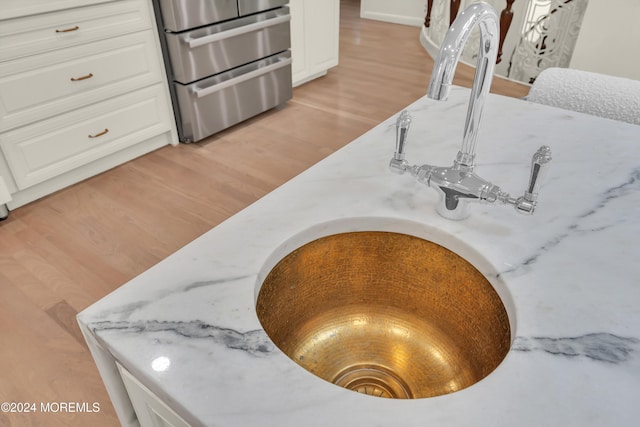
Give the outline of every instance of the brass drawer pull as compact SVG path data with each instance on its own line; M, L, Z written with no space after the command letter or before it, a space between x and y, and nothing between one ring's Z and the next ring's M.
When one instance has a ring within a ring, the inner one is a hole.
M92 138L97 138L104 135L108 133L109 131L106 127L103 131L98 133L94 135L90 135L87 137Z
M81 81L93 77L93 74L91 73L88 74L84 76L78 77L73 77L69 80L76 82L74 81Z
M75 26L71 28L63 29L62 30L58 29L55 30L56 33L63 33L75 31L79 29L79 26Z

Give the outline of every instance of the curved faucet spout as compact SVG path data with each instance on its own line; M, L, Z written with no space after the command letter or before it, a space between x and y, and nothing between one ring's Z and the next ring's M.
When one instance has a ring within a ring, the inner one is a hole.
M477 26L480 30L480 43L473 87L471 93L464 130L462 146L456 157L456 164L472 169L475 163L477 136L485 99L491 85L499 43L499 22L494 9L486 3L474 3L463 11L456 19L448 30L442 44L432 72L431 79L427 93L428 97L438 100L446 100L448 96L458 62L463 48L467 42L473 29Z
M436 190L440 197L436 210L442 216L449 219L460 220L466 218L469 214L468 206L470 202L512 204L519 213L532 214L536 208L540 178L552 157L549 147L542 146L532 158L530 182L522 197L512 197L498 186L483 179L474 172L477 135L485 100L491 86L499 42L499 24L495 10L486 3L474 3L465 9L455 20L446 34L434 66L427 95L435 100L445 100L448 96L457 64L463 47L467 42L473 29L478 27L480 31L480 45L473 87L471 92L465 125L462 146L451 167L442 167L427 165L411 165L405 159L405 152L407 136L411 119L409 112L405 111L399 117L396 123L396 150L389 164L391 171L399 174L410 173L420 182Z

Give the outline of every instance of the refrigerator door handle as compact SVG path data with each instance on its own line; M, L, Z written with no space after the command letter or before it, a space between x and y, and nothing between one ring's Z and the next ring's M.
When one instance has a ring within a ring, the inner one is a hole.
M287 58L285 59L281 59L277 62L264 67L261 67L255 70L246 73L231 79L206 88L194 90L194 93L197 98L201 98L220 91L227 88L271 72L289 65L293 62L291 58Z
M262 29L290 21L290 14L276 17L239 27L213 34L197 38L185 38L184 40L191 49L223 40L227 38L244 34Z

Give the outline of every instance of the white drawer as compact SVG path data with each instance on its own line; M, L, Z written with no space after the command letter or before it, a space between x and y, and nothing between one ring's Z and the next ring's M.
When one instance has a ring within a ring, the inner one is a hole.
M153 86L58 116L21 128L0 135L0 146L19 189L23 189L46 180L133 145L138 142L171 130L172 119L167 108L166 89L161 83Z
M5 63L0 63L0 132L38 120L156 83L162 80L161 62L156 48L153 31L149 30L137 33L20 59Z
M0 8L0 20L30 15L84 6L117 1L115 0L0 0L2 4Z
M114 2L88 7L67 10L9 20L0 24L0 61L8 60L81 44L151 28L152 19L150 10L150 6L146 0L122 0Z

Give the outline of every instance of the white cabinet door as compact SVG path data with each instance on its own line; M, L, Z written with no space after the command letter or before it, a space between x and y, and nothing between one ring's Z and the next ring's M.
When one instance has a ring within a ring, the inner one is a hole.
M305 0L291 0L289 5L290 9L291 19L290 23L291 37L292 67L292 73L293 85L296 86L297 80L301 80L305 74L306 66L305 33L304 4Z
M339 0L290 0L291 13L292 63L293 85L295 86L326 74L328 69L338 64L339 48L339 14L340 4Z
M8 202L12 199L9 191L1 174L0 176L0 205L3 205ZM1 220L5 216L2 209L0 209L0 218Z
M169 131L171 124L171 119L166 108L168 101L165 96L165 89L161 83L152 86L63 114L3 133L0 146L19 189L24 189L132 146L137 143Z
M190 427L187 423L130 373L118 363L116 364L120 373L141 427Z
M4 21L0 26L0 62L79 45L148 29L152 27L152 19L150 5L143 1L116 1L89 7L74 9L69 9L48 13L21 17Z
M0 131L4 131L38 121L59 113L83 107L93 103L131 92L139 88L161 82L163 76L159 66L160 60L153 37L153 33L149 30L72 47L0 63Z
M1 0L2 5L0 8L0 20L54 11L108 2L113 0Z
M189 427L189 424L185 421L146 387L135 377L124 368L120 364L116 362L119 371L123 382L140 423L140 427Z

